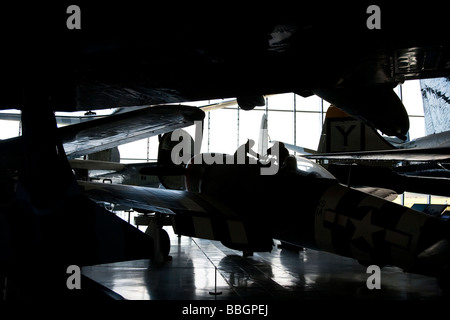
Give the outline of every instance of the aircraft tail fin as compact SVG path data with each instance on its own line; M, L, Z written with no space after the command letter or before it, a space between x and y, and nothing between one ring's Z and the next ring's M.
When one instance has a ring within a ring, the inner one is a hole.
M318 153L331 153L342 152L383 150L394 149L394 147L383 138L375 129L361 121L354 118L343 111L332 105L328 109L318 148Z
M268 133L268 122L266 113L264 113L261 120L261 121L258 144L258 154L264 156L267 154L268 144L269 140Z

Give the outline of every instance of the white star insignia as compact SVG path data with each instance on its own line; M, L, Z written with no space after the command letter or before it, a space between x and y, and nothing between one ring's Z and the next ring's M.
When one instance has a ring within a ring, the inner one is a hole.
M371 221L371 217L373 212L371 209L364 217L362 220L358 220L353 218L350 218L350 219L352 223L355 227L356 228L352 237L352 240L359 239L357 238L363 237L369 244L373 249L374 247L372 234L376 232L384 230L384 228L379 227L372 224Z

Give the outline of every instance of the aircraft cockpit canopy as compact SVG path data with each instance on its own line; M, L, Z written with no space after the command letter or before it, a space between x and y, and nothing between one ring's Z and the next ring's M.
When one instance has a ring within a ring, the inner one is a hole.
M329 172L320 165L310 160L305 158L297 157L297 173L301 175L315 177L325 179L331 179L336 180L336 178Z

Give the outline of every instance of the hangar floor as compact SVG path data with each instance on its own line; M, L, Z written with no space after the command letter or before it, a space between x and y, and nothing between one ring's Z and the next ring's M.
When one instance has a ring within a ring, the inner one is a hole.
M83 275L101 284L125 299L138 300L253 300L346 299L419 300L436 300L441 298L441 292L435 279L418 275L404 273L396 267L384 267L381 272L381 289L368 290L366 283L369 276L366 269L354 260L327 253L310 250L295 252L275 247L271 253L257 253L249 257L243 257L242 253L223 246L220 242L184 237L179 238L168 229L171 240L171 255L173 259L158 267L150 264L148 260L140 260L84 267L82 271ZM221 292L221 295L213 295L214 292Z

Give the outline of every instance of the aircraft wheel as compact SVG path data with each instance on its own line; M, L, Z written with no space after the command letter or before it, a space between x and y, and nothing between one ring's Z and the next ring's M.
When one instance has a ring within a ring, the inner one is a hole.
M169 236L167 232L167 231L161 228L159 231L160 240L160 244L159 248L161 252L161 253L164 257L168 257L170 250L170 245L171 247L170 240ZM155 239L156 229L152 228L149 226L145 232L147 234L154 239Z

